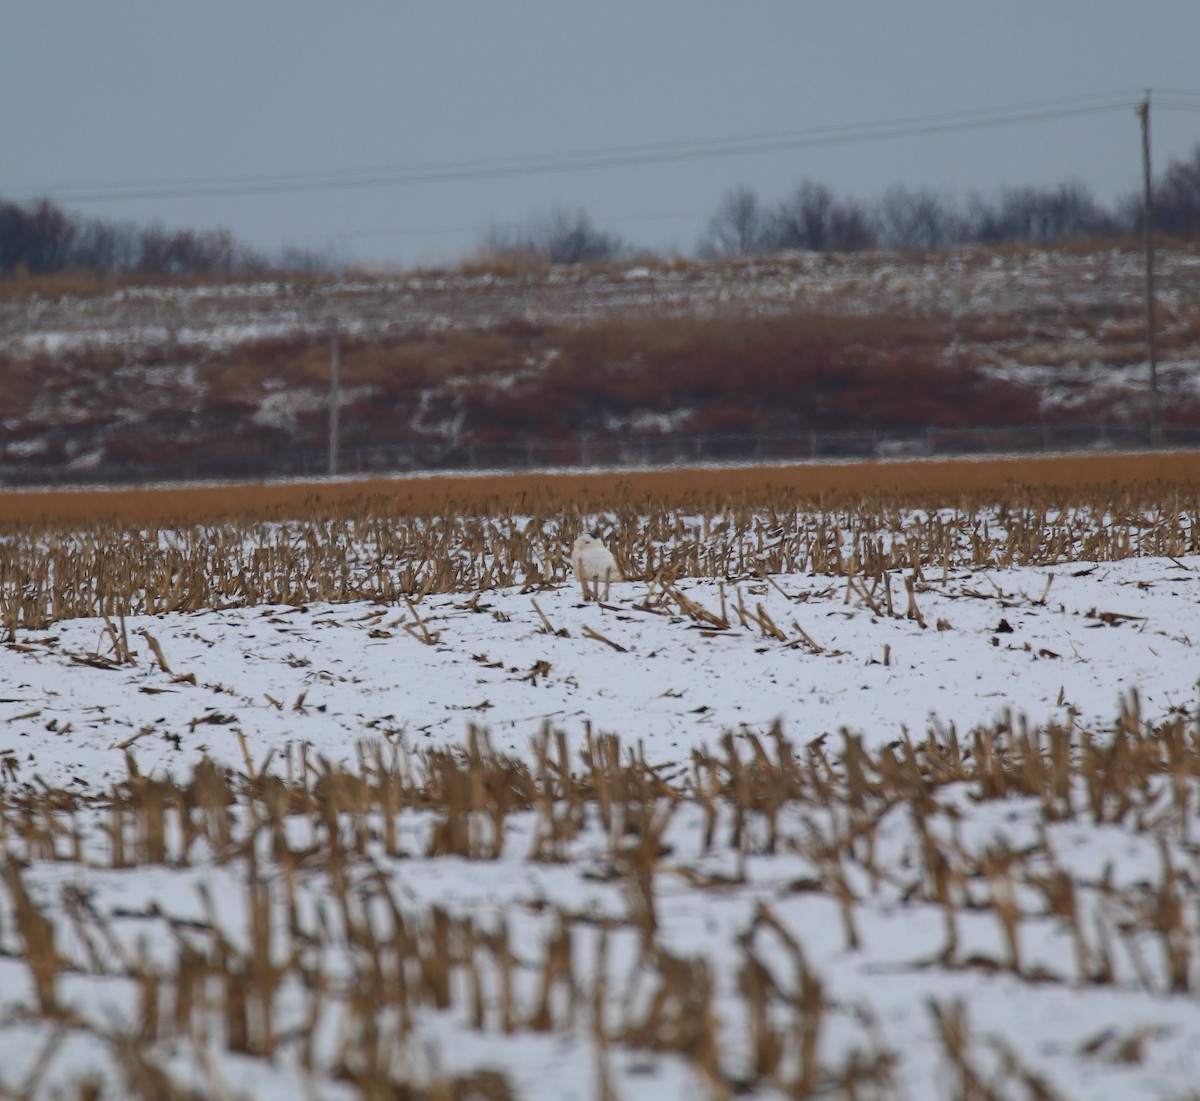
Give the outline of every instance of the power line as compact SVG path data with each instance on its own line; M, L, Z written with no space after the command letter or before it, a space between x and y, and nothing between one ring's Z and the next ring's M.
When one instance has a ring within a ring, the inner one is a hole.
M287 232L253 235L241 238L246 244L273 243L292 243L308 241L331 244L344 239L395 237L407 238L432 237L455 233L480 233L488 228L482 221L469 223L329 230L298 234ZM713 212L711 208L691 210L609 214L607 221L615 226L690 220L709 217ZM1141 177L1136 171L1126 175L1072 179L1087 186L1120 184L1131 190ZM537 221L515 221L503 220L498 228L515 232L534 231L542 227ZM998 184L988 187L970 189L969 196L998 197L1012 189L1007 185Z
M510 157L380 169L218 177L45 188L25 199L48 194L59 202L96 202L339 190L571 172L733 156L825 146L865 143L1045 121L1127 110L1137 105L1124 91L1046 100L1010 108L964 110L925 116L665 144L622 146L581 152L525 157Z
M646 143L587 150L570 150L542 156L525 155L420 164L380 166L350 170L313 170L264 174L211 175L97 183L63 184L35 189L61 192L114 191L155 187L297 182L337 182L349 175L403 173L501 167L543 160L657 152L669 148L685 150L767 140L804 138L900 125L986 120L998 114L1019 111L1043 110L1055 107L1095 105L1097 101L1123 100L1140 95L1137 88L1024 102L998 108L973 108L922 116L884 119L868 123L854 123L794 130L779 130L674 143Z

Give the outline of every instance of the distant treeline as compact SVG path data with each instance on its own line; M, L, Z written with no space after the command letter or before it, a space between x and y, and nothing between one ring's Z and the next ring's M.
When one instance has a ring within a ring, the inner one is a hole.
M229 229L168 229L156 223L148 226L72 215L46 199L21 204L0 199L0 277L24 272L35 276L67 271L165 276L210 275L238 275L276 270L321 270L334 266L326 255L287 248L275 260L236 241Z
M781 201L766 203L749 187L736 188L724 196L696 247L702 257L766 254L788 250L847 252L871 249L924 251L962 244L997 245L1007 243L1052 245L1084 240L1116 240L1143 232L1143 197L1141 191L1121 197L1109 208L1098 201L1083 183L1070 182L1048 188L1026 187L1004 188L993 200L974 195L962 202L929 189L895 188L873 203L839 196L823 184L805 180ZM494 227L483 243L488 251L500 255L523 255L560 263L612 260L636 251L615 234L596 227L585 213L559 210L523 228ZM1180 239L1200 239L1200 149L1198 145L1190 160L1172 162L1153 187L1153 225L1159 234Z
M1083 183L1071 182L1044 189L1030 186L1002 189L994 200L972 195L964 203L927 189L895 188L873 203L838 197L824 185L804 181L783 201L765 205L749 187L736 188L724 197L699 244L700 253L711 256L767 253L790 249L843 252L867 249L926 250L961 244L995 245L1004 243L1059 244L1088 239L1117 239L1142 232L1144 203L1141 191L1121 197L1111 208L1099 203ZM1200 149L1198 145L1189 160L1172 162L1152 189L1153 225L1157 233L1181 239L1200 237Z
M1003 189L993 200L973 195L963 202L928 189L895 188L873 203L836 195L824 184L804 180L783 200L767 204L748 186L725 194L696 247L703 257L765 254L788 250L846 252L870 249L929 250L961 244L1025 243L1051 245L1087 240L1121 239L1142 232L1142 192L1121 196L1110 208L1099 202L1083 183L1071 182L1048 188L1020 187ZM0 199L0 276L78 271L162 276L247 274L277 270L330 270L336 266L330 255L286 247L275 260L238 242L228 229L173 229L75 216L46 199L23 204ZM586 213L557 210L522 228L493 227L483 244L493 255L530 256L552 263L614 260L638 252L615 234L596 227ZM1153 225L1158 234L1181 239L1200 239L1200 144L1189 160L1172 162L1153 186Z
M995 245L1009 243L1051 245L1083 240L1118 239L1143 232L1144 203L1142 191L1119 198L1111 208L1100 203L1083 183L1069 182L1045 189L1031 186L1003 188L993 200L973 194L964 203L928 189L893 188L873 203L839 197L823 185L806 181L780 202L765 205L748 186L725 194L698 246L702 256L740 255L796 249L844 252L867 249L930 250L961 244ZM1198 145L1190 161L1172 163L1152 188L1152 224L1159 234L1183 239L1200 237L1200 149Z

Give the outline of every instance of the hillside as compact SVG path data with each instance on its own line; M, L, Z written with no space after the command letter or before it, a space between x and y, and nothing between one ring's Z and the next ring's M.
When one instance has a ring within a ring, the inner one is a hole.
M0 299L0 370L5 381L0 441L0 481L9 484L204 475L319 472L326 463L330 317L340 322L342 469L544 465L680 458L778 457L780 441L796 441L797 455L888 453L889 437L941 431L1020 425L1043 425L1041 442L1051 445L1071 424L1136 424L1144 417L1145 365L1141 257L1134 249L1101 251L965 250L923 256L794 254L750 261L416 273L401 277L206 285L88 286L7 284ZM1158 254L1161 378L1167 426L1200 429L1200 252L1169 247Z

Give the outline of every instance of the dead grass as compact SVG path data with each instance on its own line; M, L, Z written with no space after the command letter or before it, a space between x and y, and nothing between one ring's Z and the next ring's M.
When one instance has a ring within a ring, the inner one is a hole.
M58 525L101 521L125 525L211 523L226 519L265 520L317 516L356 508L356 503L377 502L389 515L437 515L447 510L492 512L568 508L601 510L649 502L673 508L690 501L766 501L780 492L801 498L843 494L892 494L904 499L931 498L951 503L964 495L1003 493L1021 485L1056 490L1146 487L1148 496L1156 485L1185 492L1200 484L1200 452L1144 453L816 464L787 466L574 473L418 476L334 481L243 483L114 489L11 490L0 492L0 525Z

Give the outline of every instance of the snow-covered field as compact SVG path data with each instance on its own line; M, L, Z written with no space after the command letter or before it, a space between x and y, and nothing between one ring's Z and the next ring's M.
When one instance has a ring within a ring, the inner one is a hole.
M1189 1096L1200 1081L1194 775L1153 775L1120 811L1089 805L1083 771L1052 800L960 781L890 800L880 780L863 806L849 778L855 734L876 767L932 730L943 746L978 729L1058 728L1078 751L1085 731L1105 743L1121 716L1127 733L1176 718L1194 756L1200 665L1200 556L891 574L889 585L807 574L615 584L605 601L585 604L575 585L428 596L416 602L249 607L125 618L78 619L20 633L0 650L0 750L10 864L0 905L0 1088L53 1098L89 1066L119 1082L114 1097L143 1091L146 1073L120 1037L141 1034L141 1052L206 1095L358 1097L337 1068L387 1045L354 1024L355 988L367 989L361 923L418 945L411 960L452 960L443 1009L423 974L409 1028L378 1006L375 1026L394 1041L390 1074L417 1083L460 1077L459 1097L725 1097L740 1082L749 1096L1045 1097L1127 1100ZM617 733L677 794L650 798L664 817L635 823L628 805L622 831L590 803L556 845L545 847L554 801L504 818L498 855L434 855L453 815L435 803L398 812L397 839L386 844L379 814L360 845L335 846L336 825L297 813L286 824L292 850L328 855L284 866L249 804L233 808L233 838L184 846L174 825L161 858L114 868L112 828L106 801L86 798L52 842L21 816L49 788L96 797L127 777L127 753L143 773L185 782L205 759L247 780L304 757L353 773L396 753L463 747L472 727L489 731L490 747L543 769L537 738L545 728L564 732L573 761L589 735ZM229 984L193 991L212 1003L186 1030L149 1044L144 984L131 974L174 973L187 952L270 958L282 968L272 1029L281 1038L271 1057L228 1053ZM750 762L776 722L804 760L828 754L846 797L784 805L769 845L767 816L695 797L694 751L734 752ZM37 1013L25 896L56 925L58 1016ZM940 905L929 845L945 846L954 893L954 934ZM302 970L287 970L284 929L303 927Z
M660 763L684 761L694 746L715 743L725 729L767 731L777 719L798 742L849 728L874 747L937 722L967 730L1014 713L1036 724L1066 720L1069 711L1094 729L1111 721L1129 689L1139 690L1147 716L1196 710L1200 629L1200 559L1135 558L1117 562L1003 570L955 570L917 583L911 616L904 577L893 572L890 616L882 587L819 576L784 576L725 585L705 578L680 581L675 591L733 625L722 631L643 582L613 584L608 602L585 603L575 584L531 595L512 590L431 596L410 607L363 603L247 608L127 618L124 627L136 664L108 664L114 652L102 620L67 620L0 651L0 747L22 781L36 774L51 786L106 787L125 773L121 746L130 745L144 768L186 772L202 754L241 767L240 733L256 760L290 742L307 744L333 761L352 762L362 739L400 739L413 748L461 743L471 724L488 728L499 752L521 755L546 722L578 740L586 725L644 743L647 758ZM762 626L738 624L737 606L765 612L784 640ZM158 643L169 672L161 668L149 638Z

